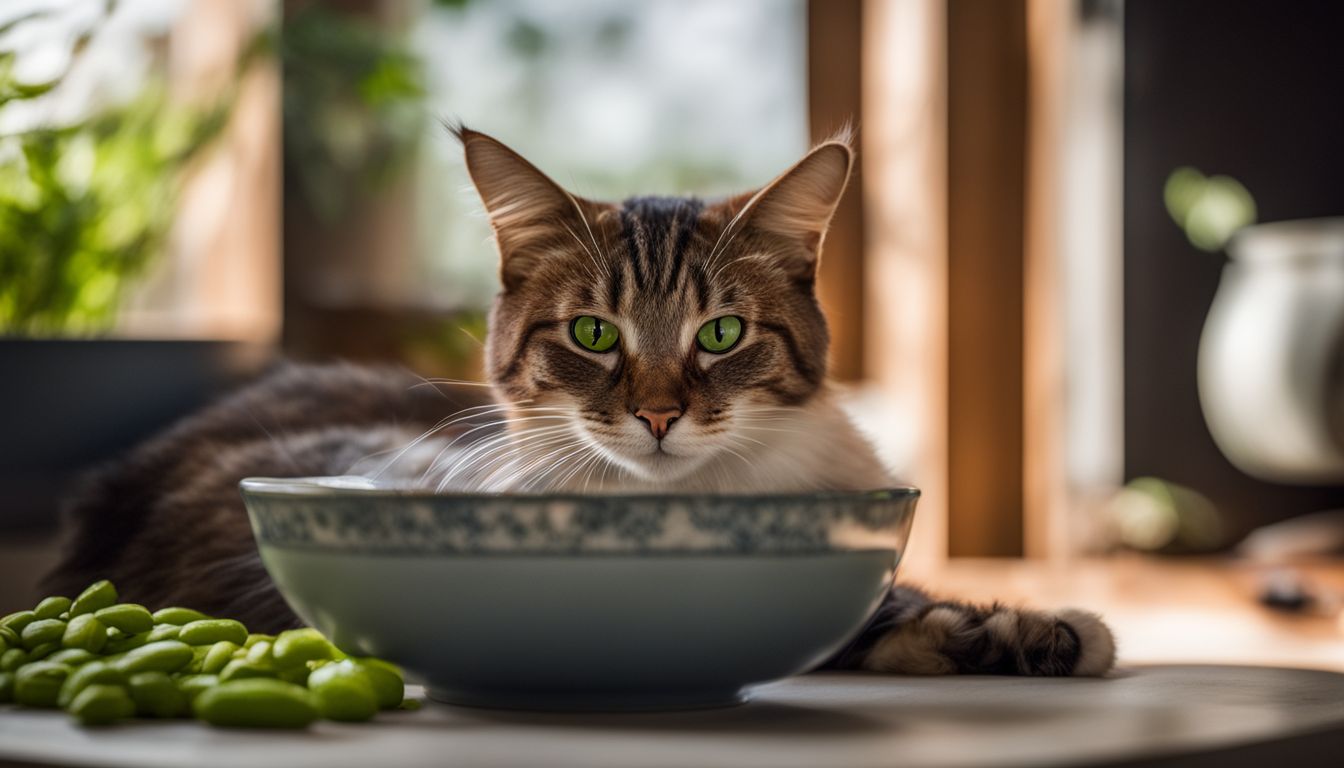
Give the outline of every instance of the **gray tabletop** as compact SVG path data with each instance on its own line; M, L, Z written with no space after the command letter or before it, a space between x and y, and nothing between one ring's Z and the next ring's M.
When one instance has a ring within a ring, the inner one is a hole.
M420 711L387 713L362 726L322 723L303 733L216 730L190 722L142 722L96 730L80 729L61 713L0 708L0 763L27 764L226 767L251 766L557 766L875 766L1179 764L1231 765L1281 759L1287 764L1339 765L1344 748L1344 675L1327 672L1256 667L1200 666L1145 666L1121 670L1107 680L994 678L982 677L904 678L849 674L815 674L759 687L748 704L730 709L660 714L547 714L460 709L427 702Z

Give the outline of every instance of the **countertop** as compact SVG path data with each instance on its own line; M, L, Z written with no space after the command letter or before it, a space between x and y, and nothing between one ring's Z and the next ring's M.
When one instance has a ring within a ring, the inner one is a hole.
M1110 560L1055 563L1016 561L957 561L904 575L949 596L1028 602L1044 608L1073 604L1101 611L1116 630L1123 665L1109 678L1100 680L967 677L919 678L845 674L812 674L758 687L747 704L727 709L661 714L543 714L463 709L428 702L420 711L384 713L367 725L320 724L300 734L217 730L189 722L138 722L104 729L82 730L63 714L0 707L0 765L178 766L361 766L679 766L838 766L1257 765L1339 765L1344 743L1344 633L1331 597L1317 611L1288 616L1256 605L1257 571L1227 563ZM1304 569L1318 589L1344 592L1344 574L1336 565ZM421 699L424 692L412 685L408 694Z
M142 722L101 729L81 729L60 712L0 711L0 757L20 764L218 768L254 766L572 766L576 768L678 766L806 767L869 766L1232 765L1263 763L1268 754L1285 765L1336 765L1344 745L1344 674L1269 668L1170 665L1126 668L1110 679L886 678L856 674L809 675L759 687L750 702L735 708L664 714L611 715L522 713L464 709L429 703L419 711L385 713L369 724L322 723L303 733L216 730L189 722Z

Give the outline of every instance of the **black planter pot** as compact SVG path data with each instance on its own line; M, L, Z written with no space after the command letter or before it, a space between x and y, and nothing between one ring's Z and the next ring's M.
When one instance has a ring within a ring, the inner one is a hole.
M54 530L60 498L83 471L114 456L261 371L273 359L274 349L266 345L215 341L40 340L0 339L0 494L0 535Z

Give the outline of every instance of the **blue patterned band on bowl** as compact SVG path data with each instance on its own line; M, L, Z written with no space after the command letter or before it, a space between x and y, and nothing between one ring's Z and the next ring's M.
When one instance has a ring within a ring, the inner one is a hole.
M904 548L918 491L910 488L865 492L837 492L768 496L683 495L606 496L594 495L450 495L360 487L357 483L315 479L279 480L252 478L241 483L256 539L264 546L385 554L494 554L799 553Z

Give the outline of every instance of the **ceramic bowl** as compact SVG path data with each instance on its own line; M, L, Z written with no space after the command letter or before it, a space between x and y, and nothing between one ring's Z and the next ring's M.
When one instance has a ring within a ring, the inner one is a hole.
M918 490L905 488L869 492L750 496L449 495L382 489L358 478L252 479L240 483L264 564L296 613L349 652L393 659L426 682L430 697L450 703L507 708L620 710L705 707L740 702L749 686L805 671L827 658L861 629L893 578L908 536Z

